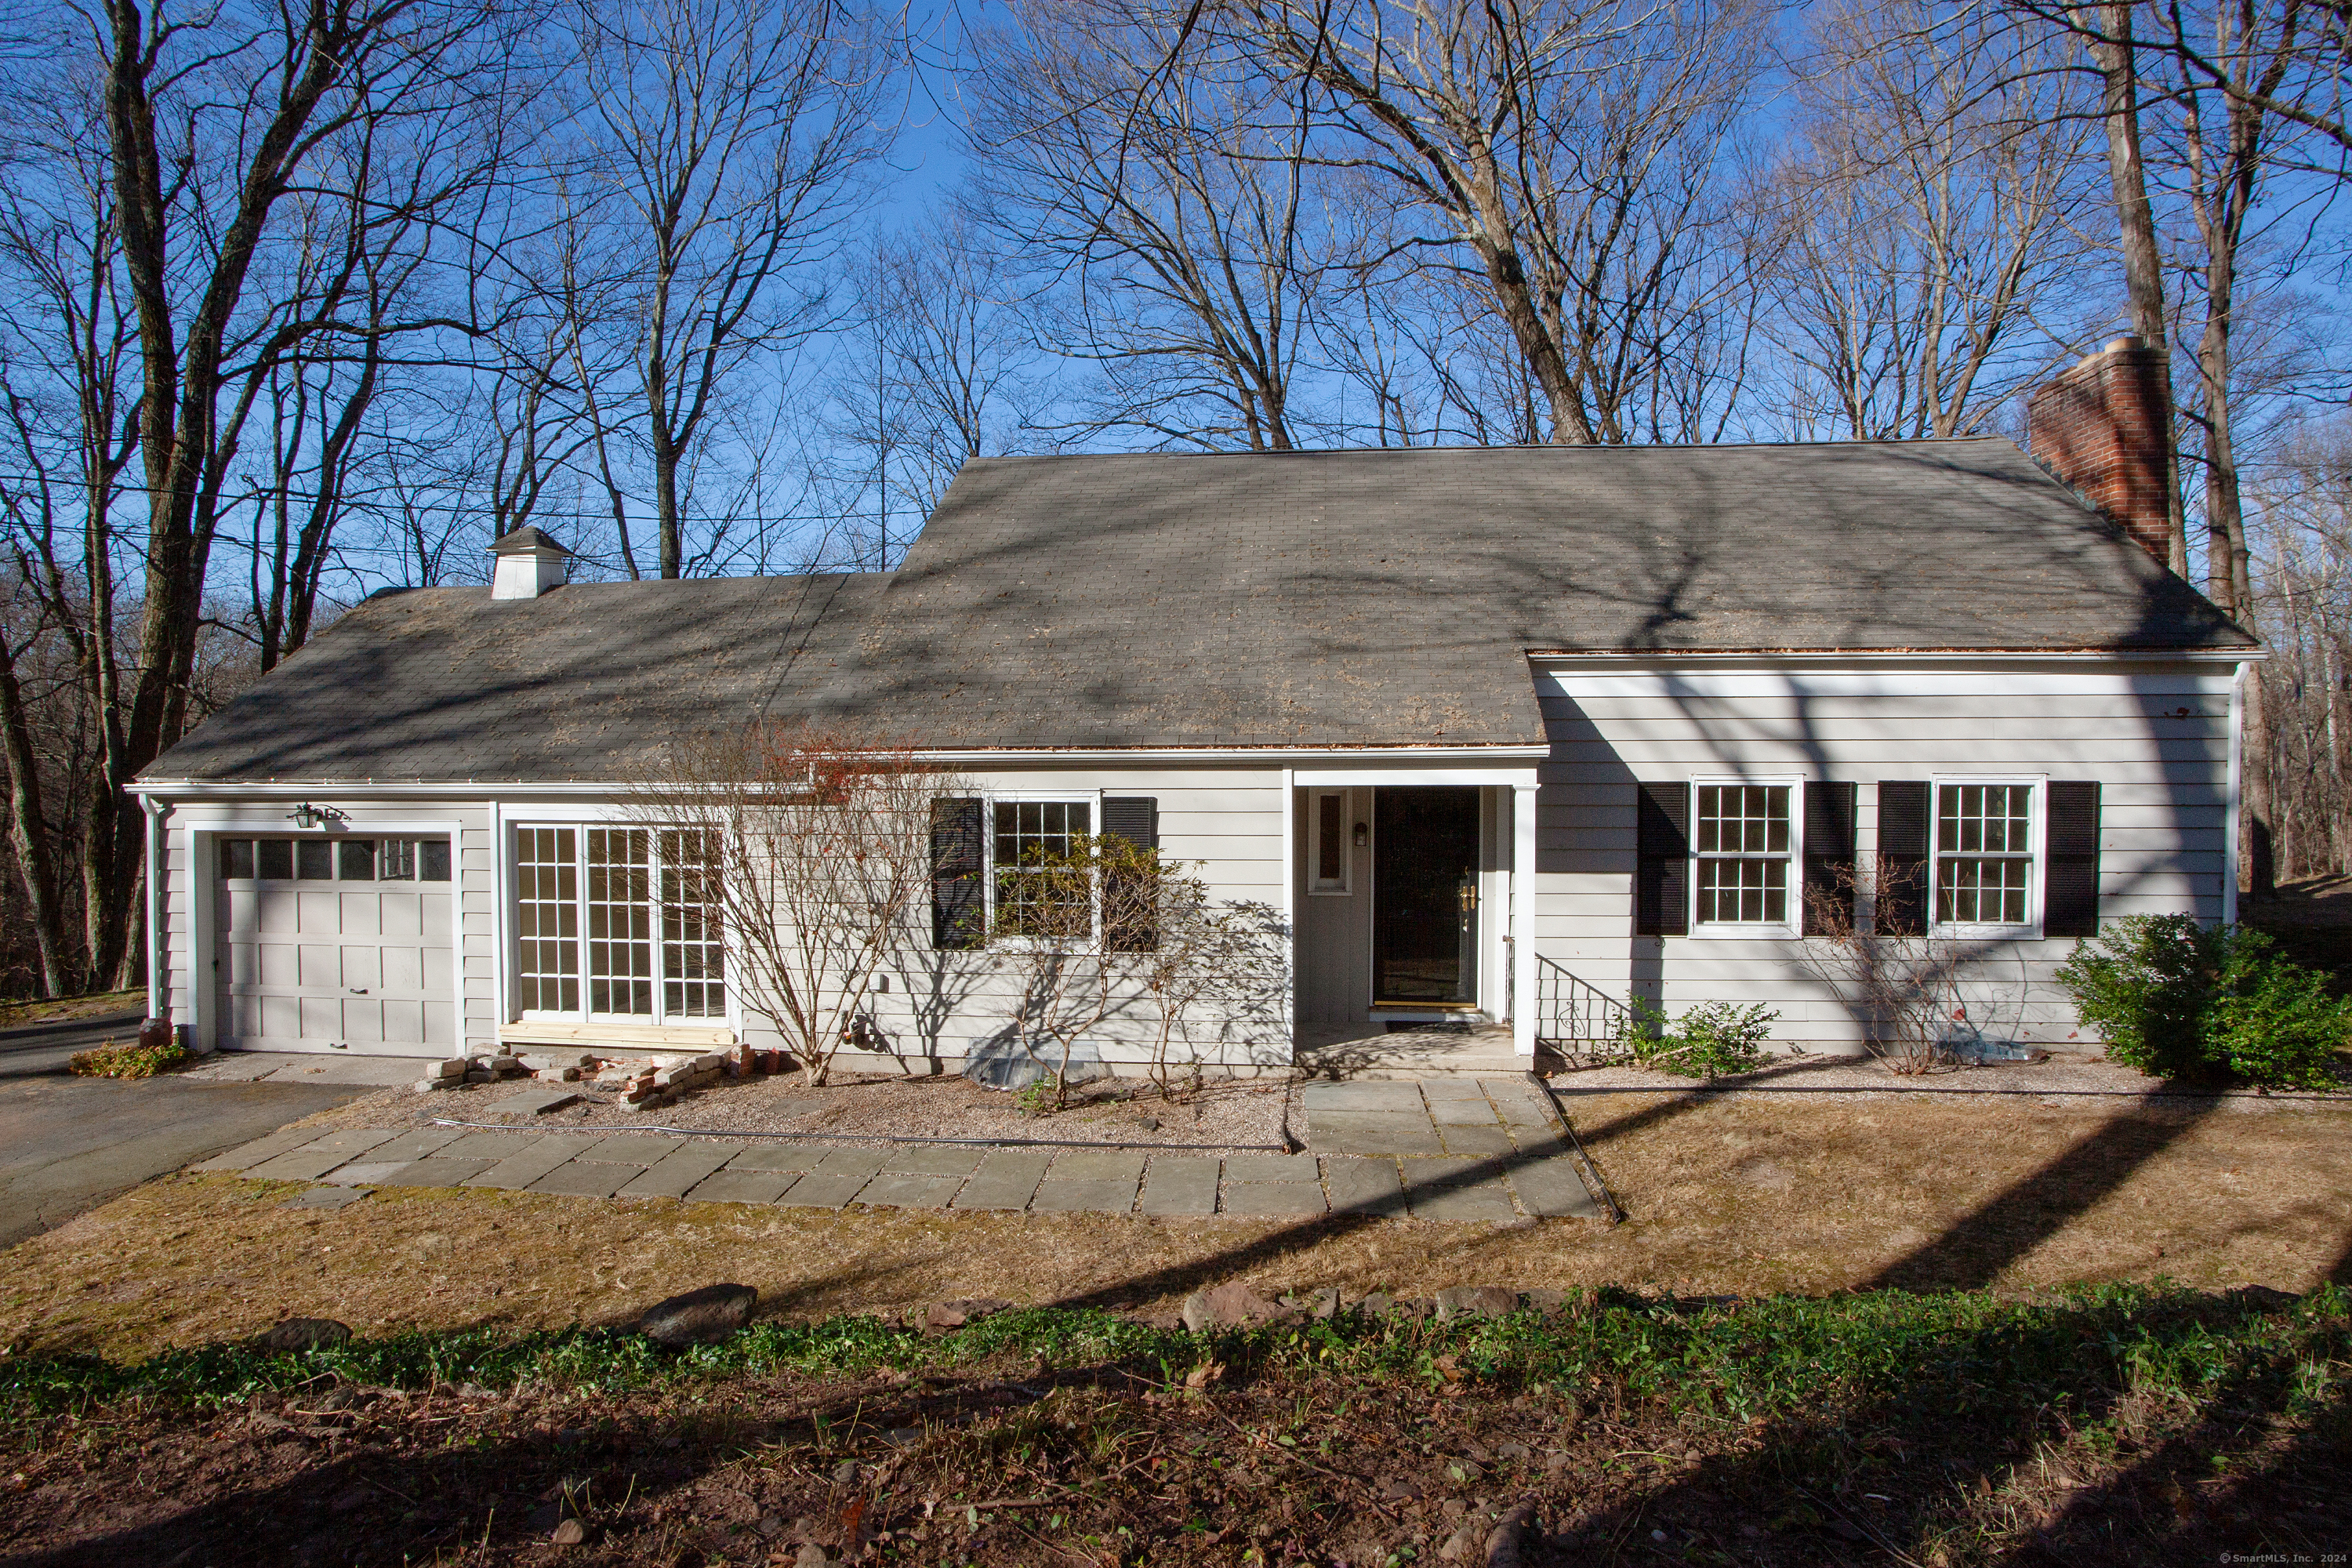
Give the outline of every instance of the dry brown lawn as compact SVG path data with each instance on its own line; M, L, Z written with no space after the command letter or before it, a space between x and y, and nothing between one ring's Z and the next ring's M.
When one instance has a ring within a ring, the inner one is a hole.
M1682 1094L1603 1093L1571 1101L1573 1121L1631 1217L1619 1226L1569 1220L1513 1227L1328 1217L1311 1223L777 1209L653 1201L623 1204L487 1192L385 1190L338 1212L283 1208L286 1188L219 1176L159 1180L0 1256L0 1346L125 1355L247 1334L287 1315L331 1315L365 1332L487 1322L520 1328L615 1321L670 1292L726 1278L758 1286L765 1311L805 1317L969 1295L1164 1311L1202 1282L1238 1276L1273 1286L1425 1290L1483 1281L1528 1287L1615 1282L1686 1293L1817 1292L1869 1286L1990 1286L2007 1290L2166 1276L2205 1289L2253 1283L2296 1290L2352 1273L2352 1106L2276 1100L2020 1100L1973 1095Z

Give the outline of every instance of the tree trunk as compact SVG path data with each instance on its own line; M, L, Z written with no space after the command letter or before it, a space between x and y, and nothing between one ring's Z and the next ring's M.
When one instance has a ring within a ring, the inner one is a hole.
M2166 365L2163 425L2168 507L2168 565L2179 575L2187 574L2186 524L2179 475L2177 422L2170 390L2170 349L2164 305L2161 260L2142 155L2130 0L2108 0L2089 16L2076 15L2104 82L2103 107L2112 194L2134 329Z
M72 993L74 973L66 951L57 884L41 802L36 758L27 730L20 687L8 649L0 642L0 737L4 737L10 791L9 808L10 837L34 923L44 996L56 997Z

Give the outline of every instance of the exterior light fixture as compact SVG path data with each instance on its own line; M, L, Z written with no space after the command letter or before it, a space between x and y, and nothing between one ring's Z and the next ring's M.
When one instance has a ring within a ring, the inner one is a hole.
M1360 847L1369 846L1369 832L1367 824L1360 822L1354 824L1352 838L1354 846Z
M302 828L317 828L349 820L346 814L331 806L315 805L307 801L300 804L289 815L289 819Z

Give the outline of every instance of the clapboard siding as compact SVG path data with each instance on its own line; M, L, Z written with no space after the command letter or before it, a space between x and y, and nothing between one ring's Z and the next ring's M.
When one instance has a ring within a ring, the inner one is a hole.
M1780 773L1857 783L1857 851L1875 853L1878 781L1946 774L2017 774L2095 779L2102 783L2102 915L2186 911L2211 920L2222 913L2231 679L2228 670L2183 665L2125 672L2091 667L1659 672L1566 668L1537 676L1552 754L1539 770L1536 935L1538 951L1608 993L1654 995L1673 1012L1701 1002L1764 1003L1781 1012L1775 1034L1785 1041L1851 1047L1861 1032L1832 992L1805 968L1802 942L1633 935L1631 902L1639 782ZM1980 1026L2061 1045L2077 1031L2071 1010L2051 974L2074 947L2063 940L1997 944L1970 972L1962 992Z

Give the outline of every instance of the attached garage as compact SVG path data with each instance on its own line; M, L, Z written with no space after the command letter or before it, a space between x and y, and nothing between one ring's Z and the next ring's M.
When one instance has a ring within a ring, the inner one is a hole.
M218 1046L232 1049L314 1051L336 1049L395 1056L446 1055L458 1045L455 1005L449 841L445 837L224 837L215 843Z

